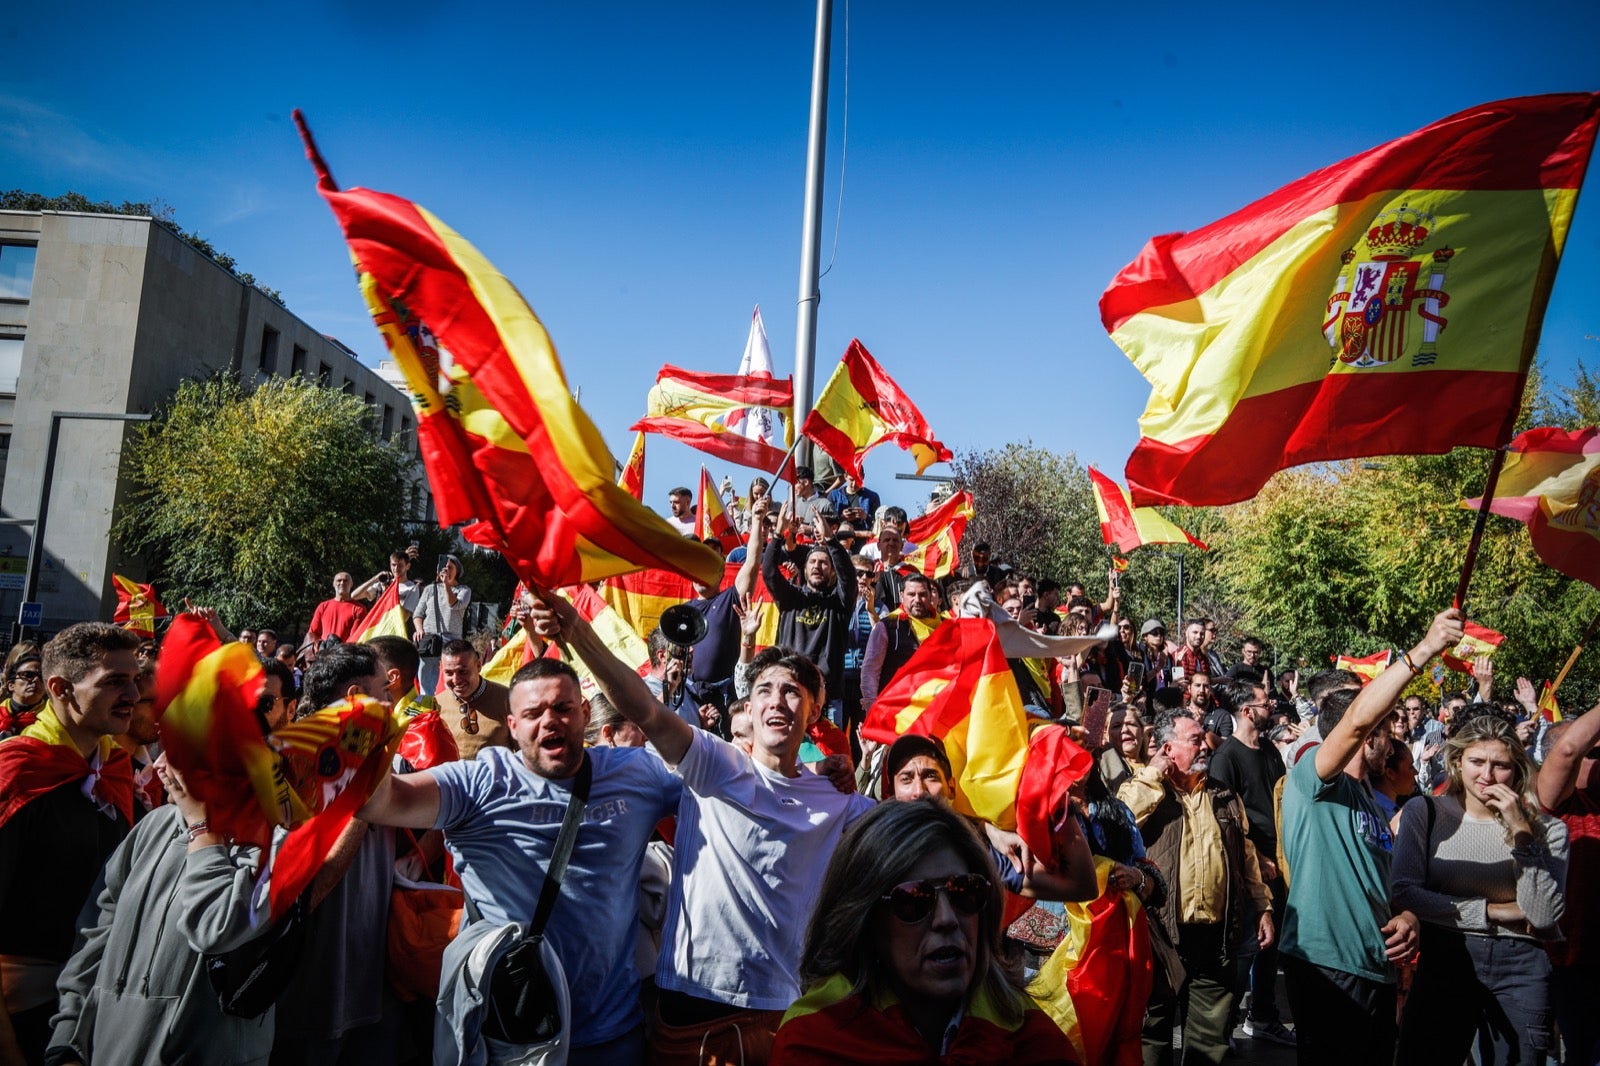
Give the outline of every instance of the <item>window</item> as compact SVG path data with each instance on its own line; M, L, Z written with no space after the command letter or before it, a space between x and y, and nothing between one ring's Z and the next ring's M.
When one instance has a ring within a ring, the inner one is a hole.
M341 388L344 393L348 395L354 395L355 382L347 377L342 384Z
M328 386L331 382L331 367L325 363L319 363L318 378L318 383L323 386Z
M0 245L0 299L13 300L26 300L30 298L36 255L36 247L32 245L9 245Z
M299 345L294 345L292 349L291 375L304 375L306 371L307 355L307 350Z
M0 337L0 393L16 394L22 363L24 340L19 337Z
M277 359L279 335L279 331L269 325L263 326L261 342L257 358L257 369L268 374L276 373L277 367Z
M381 432L382 438L386 441L392 439L394 427L393 410L390 405L385 404L382 409L381 422Z

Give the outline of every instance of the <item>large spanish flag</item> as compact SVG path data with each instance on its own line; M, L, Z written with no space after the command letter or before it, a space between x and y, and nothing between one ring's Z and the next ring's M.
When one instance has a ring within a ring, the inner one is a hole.
M318 177L318 187L344 230L368 306L408 384L418 416L418 437L442 526L476 519L463 535L503 554L522 578L551 589L645 568L665 568L715 582L722 564L716 553L683 537L614 482L616 464L597 429L574 400L548 333L514 286L470 244L421 206L391 195L360 189L339 191L297 111L295 117Z
M1188 543L1204 551L1208 546L1166 518L1154 507L1134 507L1128 491L1090 465L1088 469L1104 542L1116 546L1120 552L1129 552L1145 544Z
M949 758L957 790L953 805L964 814L976 816L1008 830L1015 827L1018 789L1028 751L1029 729L1020 694L1001 646L993 621L963 618L944 621L921 644L878 697L861 728L861 737L888 744L910 732L941 741Z
M1533 547L1546 564L1565 574L1600 588L1600 431L1592 427L1578 430L1544 427L1524 431L1511 444L1489 510L1526 524ZM1463 501L1463 506L1476 510L1481 507L1481 498Z
M1225 504L1250 498L1279 469L1310 462L1395 453L1439 454L1459 445L1498 447L1507 440L1600 118L1600 95L1584 93L1519 98L1475 107L1298 180L1233 214L1191 233L1157 236L1111 283L1100 301L1103 324L1153 388L1126 474L1135 504Z
M857 339L852 341L806 419L801 431L859 481L863 480L862 459L866 452L882 443L890 441L913 454L919 475L932 463L951 460L950 450L935 438L922 413Z
M646 416L634 424L633 430L663 434L701 451L733 463L777 473L784 460L786 452L763 439L746 435L748 408L773 408L785 417L786 443L792 443L793 388L789 379L778 380L765 376L698 373L667 365L658 372L657 382L648 395Z
M937 508L909 522L905 540L918 546L904 558L904 564L912 567L932 579L940 579L954 572L959 562L959 545L968 521L974 516L972 493L963 490L954 494Z
M399 599L399 581L390 581L381 595L376 599L358 624L351 638L351 643L363 643L380 636L398 636L410 640L411 634L408 626L406 613Z
M141 584L121 575L113 573L112 577L117 599L113 622L147 640L155 636L155 620L169 617L169 612L158 600L152 584Z

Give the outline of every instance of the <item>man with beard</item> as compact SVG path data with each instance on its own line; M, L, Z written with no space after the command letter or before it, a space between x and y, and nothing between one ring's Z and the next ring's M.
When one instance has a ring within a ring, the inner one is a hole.
M1284 780L1281 830L1290 879L1281 952L1302 1063L1358 1061L1387 1062L1393 1059L1397 1035L1395 962L1412 958L1420 941L1416 915L1390 907L1389 886L1393 836L1387 820L1372 798L1368 775L1374 760L1381 766L1390 742L1385 726L1403 689L1438 655L1461 641L1465 619L1458 608L1438 613L1424 638L1364 688L1336 688L1319 699L1317 724L1322 740L1300 756Z
M912 574L904 579L899 600L899 608L875 625L868 640L861 670L861 701L863 713L867 712L877 697L941 621L933 603L930 580L920 574Z
M1253 934L1260 947L1270 946L1276 937L1269 893L1262 881L1255 850L1246 836L1247 815L1239 795L1208 778L1210 752L1200 723L1177 713L1159 719L1154 729L1158 749L1150 763L1122 785L1117 796L1134 812L1150 860L1167 873L1171 889L1161 906L1152 910L1152 940L1173 950L1155 950L1157 973L1143 1031L1144 1061L1150 1065L1170 1059L1174 1027L1183 1018L1184 1063L1220 1063L1228 1051L1229 1019L1237 996L1238 960Z
M827 706L835 725L844 727L841 696L845 653L851 616L855 611L858 592L857 577L849 554L832 539L823 516L813 520L813 542L806 551L801 582L792 582L782 571L784 537L777 537L768 543L761 559L761 576L779 611L779 643L808 659L822 670L826 685ZM780 530L786 535L794 533L795 519L791 511L780 520Z

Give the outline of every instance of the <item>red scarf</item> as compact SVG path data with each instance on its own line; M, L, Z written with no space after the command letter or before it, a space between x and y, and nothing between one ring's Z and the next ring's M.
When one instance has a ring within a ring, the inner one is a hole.
M107 738L101 738L96 767L77 751L51 709L45 709L21 735L0 742L0 827L31 801L66 784L93 779L85 794L100 804L113 807L130 826L133 821L134 785L131 757Z

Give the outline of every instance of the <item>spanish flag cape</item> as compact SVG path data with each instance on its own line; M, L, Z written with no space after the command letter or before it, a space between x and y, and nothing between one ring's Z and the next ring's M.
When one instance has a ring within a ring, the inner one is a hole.
M21 734L0 742L0 827L28 803L64 785L83 781L85 794L103 808L113 808L129 826L133 821L134 783L130 756L108 736L100 738L96 749L88 759L79 753L51 706L47 705Z
M956 1032L946 1052L934 1059L926 1042L895 997L887 993L869 1004L863 996L852 993L852 981L843 974L836 974L810 989L786 1012L772 1049L771 1061L792 1064L874 1063L882 1066L919 1065L935 1061L952 1066L975 1066L1077 1063L1081 1061L1061 1029L1047 1013L1030 1003L1019 1021L1007 1021L993 1000L981 986L968 1002Z

